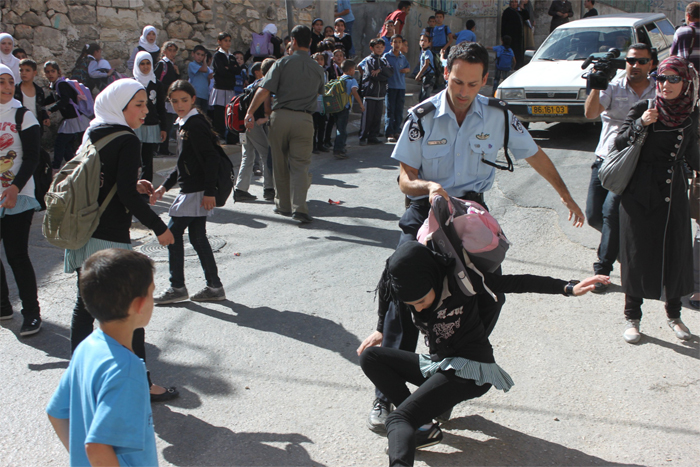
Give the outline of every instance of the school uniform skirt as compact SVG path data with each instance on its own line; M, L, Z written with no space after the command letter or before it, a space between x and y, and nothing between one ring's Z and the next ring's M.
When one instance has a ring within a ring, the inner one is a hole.
M236 96L236 92L233 90L225 90L213 88L210 94L209 102L209 106L225 106L229 104L232 99Z

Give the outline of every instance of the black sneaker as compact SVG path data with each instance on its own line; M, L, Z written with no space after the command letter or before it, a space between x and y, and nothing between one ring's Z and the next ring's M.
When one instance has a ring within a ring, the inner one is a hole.
M434 423L432 427L427 430L418 429L415 434L416 444L415 448L419 449L438 444L442 441L443 435L438 423Z
M381 435L386 436L386 428L385 424L387 416L391 413L391 404L388 402L378 398L376 398L367 420L367 427L373 432Z
M272 188L267 188L269 189L264 189L263 196L264 199L268 201L274 200L275 196L275 190Z
M41 328L42 321L40 317L33 318L25 318L20 330L20 336L24 337L35 334L39 332Z
M359 145L362 146L366 146L367 144L367 139L365 139L361 138L359 141Z
M367 143L371 145L385 144L383 142L376 138L368 138Z
M234 200L234 202L242 202L253 201L257 199L257 197L253 195L246 191L236 189L233 194Z
M12 319L13 315L13 310L11 306L8 308L0 308L0 320L7 320Z

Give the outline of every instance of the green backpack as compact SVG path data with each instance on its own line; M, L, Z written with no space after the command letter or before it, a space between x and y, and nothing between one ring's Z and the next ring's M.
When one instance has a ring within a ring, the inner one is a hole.
M66 249L79 249L87 243L98 226L100 217L117 191L116 182L102 204L97 203L101 184L101 163L99 151L119 136L132 134L126 131L119 131L102 138L94 144L88 140L79 148L77 155L67 162L55 177L45 197L46 209L42 228L43 234L52 245Z
M332 80L325 84L323 99L324 110L326 114L331 114L340 112L351 102L351 96L348 95L347 84L347 80L342 78L338 79Z

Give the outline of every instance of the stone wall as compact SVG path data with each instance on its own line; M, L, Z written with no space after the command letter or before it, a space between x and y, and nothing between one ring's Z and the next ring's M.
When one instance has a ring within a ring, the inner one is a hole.
M287 18L284 0L48 0L0 0L0 30L14 35L17 44L39 63L52 59L57 61L65 73L71 71L83 45L89 42L97 42L102 45L104 57L120 72L125 72L125 64L132 50L136 46L143 27L151 24L158 29L157 43L161 45L168 40L174 41L181 47L177 60L181 70L185 70L184 64L190 60L190 54L195 45L201 44L213 51L217 48L216 35L223 30L232 34L232 50L245 50L249 47L252 32L260 32L267 23L277 24L279 37L287 36ZM306 8L294 9L294 24L310 24L323 0L315 0Z

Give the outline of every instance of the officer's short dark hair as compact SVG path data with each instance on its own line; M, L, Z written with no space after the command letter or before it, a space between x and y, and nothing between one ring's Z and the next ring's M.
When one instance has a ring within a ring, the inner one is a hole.
M311 31L309 27L304 25L298 25L293 28L291 34L292 38L296 40L297 46L303 48L309 48L311 41Z
M475 42L466 42L466 41L452 47L449 53L447 61L447 69L449 73L452 69L452 67L455 60L462 60L471 63L480 63L483 67L482 77L487 74L489 65L489 57L488 52L482 44Z
M80 294L89 313L100 322L105 322L121 320L127 317L130 306L134 299L147 296L150 287L153 282L154 264L148 257L140 253L129 250L111 248L96 252L86 260L82 268L79 282Z

